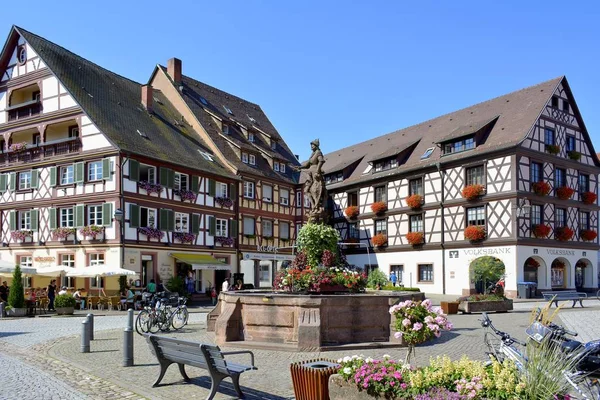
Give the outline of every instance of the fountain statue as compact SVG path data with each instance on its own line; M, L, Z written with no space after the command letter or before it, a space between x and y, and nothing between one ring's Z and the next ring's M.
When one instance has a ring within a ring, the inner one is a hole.
M327 215L325 209L326 190L322 167L325 162L324 156L319 147L319 139L315 139L311 143L312 154L306 162L296 169L301 170L305 170L307 178L304 184L304 193L309 199L311 204L308 213L308 223L325 223Z

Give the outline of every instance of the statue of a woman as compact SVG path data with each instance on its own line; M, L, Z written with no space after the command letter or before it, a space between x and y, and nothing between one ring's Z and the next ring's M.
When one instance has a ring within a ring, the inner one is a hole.
M310 219L320 220L320 216L323 212L323 199L325 195L325 185L323 177L322 167L325 162L324 156L319 148L319 140L315 139L311 144L312 153L308 160L303 165L298 168L301 170L306 170L307 178L304 184L304 193L310 199L311 203L309 214Z

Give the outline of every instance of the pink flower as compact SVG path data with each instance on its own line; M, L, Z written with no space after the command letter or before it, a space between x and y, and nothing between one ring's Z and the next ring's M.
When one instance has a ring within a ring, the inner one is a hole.
M402 325L405 327L409 327L411 324L411 323L410 319L406 318L402 321Z
M429 324L433 322L434 320L435 319L431 316L429 315L425 317L424 322Z
M453 325L452 323L448 321L445 326L446 329L449 330L453 329Z
M397 340L398 339L402 338L403 334L402 332L395 332L394 336Z
M421 302L421 305L425 307L429 310L431 309L431 300L429 299L425 299L425 300Z
M391 381L389 382L390 386L394 387L393 386L395 385L395 381Z
M436 318L435 316L435 321L438 325L442 325L446 323L446 318L445 318L441 316L437 316Z
M409 386L405 383L401 383L400 386L402 390L404 390Z
M414 325L412 330L414 331L418 331L422 329L423 325L422 323L418 322L417 321Z

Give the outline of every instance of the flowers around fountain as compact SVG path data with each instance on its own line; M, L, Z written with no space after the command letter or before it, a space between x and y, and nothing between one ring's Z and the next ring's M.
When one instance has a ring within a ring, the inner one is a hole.
M88 225L90 226L85 226L79 230L80 234L85 237L92 237L94 240L98 234L102 233L103 228L99 226L95 225Z
M173 232L173 239L175 239L182 243L186 243L191 244L195 241L196 237L196 235L191 233L185 232Z
M406 300L390 307L389 313L396 317L395 326L397 332L393 335L398 339L401 338L409 345L416 345L441 336L441 332L445 330L448 331L452 329L452 324L447 318L440 308L433 308L429 299L421 301Z

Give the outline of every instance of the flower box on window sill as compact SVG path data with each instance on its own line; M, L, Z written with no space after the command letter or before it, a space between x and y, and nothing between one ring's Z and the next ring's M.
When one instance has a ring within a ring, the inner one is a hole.
M424 203L424 197L418 194L414 194L412 195L407 197L406 200L407 206L413 209L419 209Z
M556 189L556 195L559 199L566 200L570 199L573 195L575 191L575 190L571 188L566 186L563 186Z
M80 229L79 233L84 237L90 238L90 240L96 240L97 236L102 233L103 233L103 228L99 226L94 225L90 225L84 227Z
M585 241L594 241L597 237L598 236L596 231L589 229L585 230L581 230L580 233L580 237Z
M245 237L248 239L253 239L257 236L254 234L244 234L244 238Z
M570 159L575 161L579 161L581 158L581 153L574 150L570 151L567 154L569 158Z
M570 241L574 234L574 232L571 228L567 227L559 227L555 229L555 236L556 240L563 241Z
M424 242L424 233L422 232L410 232L405 235L408 243L414 246L422 245Z
M11 234L11 238L18 241L25 242L28 238L32 238L33 234L33 230L20 230L16 231L12 231Z
M51 233L52 235L53 240L64 240L62 241L69 239L69 236L74 235L76 232L76 228L60 227L59 228L53 229Z
M382 201L378 201L380 202L375 202L371 205L371 209L376 215L380 215L386 212L388 209L387 203Z
M146 236L149 240L152 239L156 239L160 241L163 237L164 236L164 232L158 229L150 227L140 227L138 228L137 229L138 233Z
M26 142L21 142L19 143L15 143L10 145L8 150L10 151L8 152L19 152L23 151L27 149L28 143Z
M173 240L178 240L180 243L185 244L192 244L195 242L196 236L195 234L184 232L174 232L173 235Z
M196 193L190 190L183 190L175 189L173 192L174 194L179 196L181 199L181 201L186 201L195 202L197 197Z
M554 145L546 144L545 148L547 153L554 155L556 155L560 153L561 147L557 145Z
M350 219L354 219L358 217L359 213L359 208L356 206L350 206L346 208L344 212L345 216Z
M226 208L230 208L233 204L233 200L227 197L215 197L215 202L221 206L222 207Z
M475 225L471 225L464 229L464 238L473 242L478 242L484 240L486 237L486 231L484 227Z
M373 246L379 248L383 247L387 245L387 236L383 234L376 234L376 235L372 237L371 241Z
M220 244L223 246L230 246L234 244L234 239L230 237L218 236L214 237L215 243Z
M597 195L595 193L591 192L585 192L581 194L581 199L584 204L593 204L595 203L597 199Z
M551 227L549 225L543 224L537 224L532 227L532 231L533 235L537 238L547 238L551 231Z
M542 181L538 182L534 182L532 185L532 191L536 194L540 196L545 196L549 194L551 190L551 187L549 183Z
M160 194L163 190L163 189L162 185L158 184L151 183L147 181L141 181L139 182L138 183L138 187L145 190L149 195L153 193Z
M485 187L482 185L477 184L473 185L468 185L464 187L461 193L463 197L464 198L469 201L474 200L483 195L486 193Z

